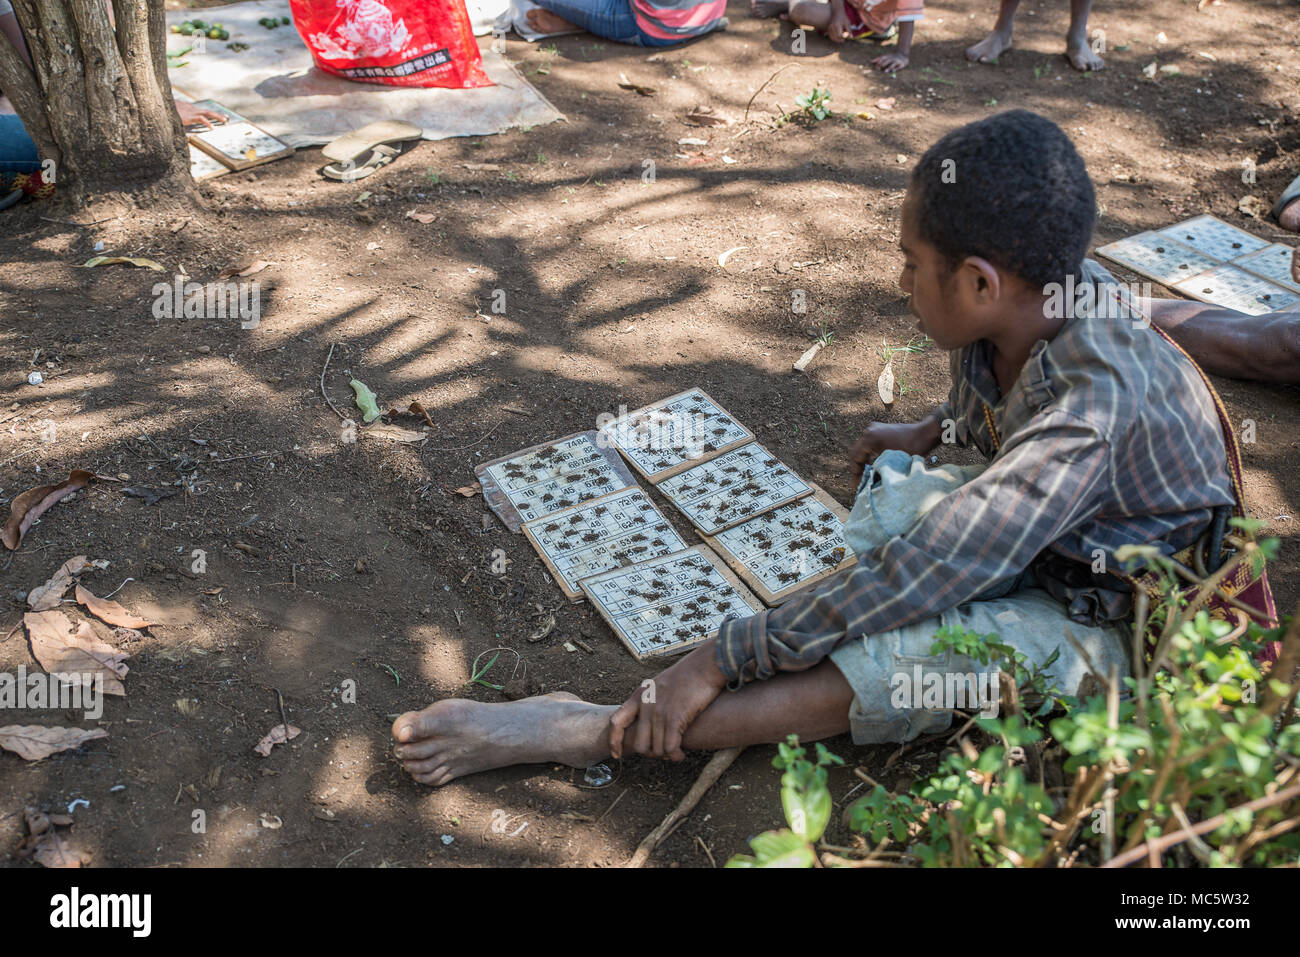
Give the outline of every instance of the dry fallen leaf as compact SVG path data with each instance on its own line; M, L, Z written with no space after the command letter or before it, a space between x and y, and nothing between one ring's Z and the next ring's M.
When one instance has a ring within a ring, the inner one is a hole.
M499 164L493 163L462 163L462 167L468 170L475 171L499 171L503 168Z
M711 107L703 106L697 106L684 116L684 120L690 124L700 126L725 126L731 124L731 119L724 115L719 113Z
M1244 214L1257 219L1263 219L1270 213L1270 206L1260 198L1253 195L1248 195L1241 198L1238 204L1238 210Z
M112 625L135 629L151 628L151 622L133 615L117 602L99 598L78 583L75 594L77 601L95 616Z
M623 89L631 90L643 96L653 96L656 92L655 88L638 84L628 79L626 75L620 72L618 86Z
M893 109L897 102L896 97L889 97L878 99L875 104L877 108L887 111Z
M0 748L10 751L29 761L39 761L53 754L78 748L87 741L108 737L108 732L102 729L84 730L79 728L29 725L11 725L0 727Z
M413 209L407 212L406 217L424 224L429 224L435 221L438 217L436 213L422 212Z
M719 267L725 267L729 257L734 253L748 248L750 247L742 245L731 248L719 255L717 260Z
M361 430L361 435L366 438L379 439L396 442L414 443L422 441L427 437L427 433L410 430L396 426L377 424Z
M90 863L91 857L89 853L70 844L56 832L51 830L42 836L35 844L33 858L38 863L47 868L80 868Z
M94 476L92 472L78 469L72 471L66 480L55 485L38 486L24 491L14 498L10 507L10 516L0 533L0 541L11 550L18 548L24 534L41 515L59 501L87 485Z
M96 256L84 263L82 268L92 268L102 265L125 264L152 269L158 271L164 271L164 267L152 259L133 257L105 256Z
M228 267L222 270L218 277L219 282L234 277L244 277L258 273L274 263L266 261L258 260L247 266L243 267Z
M301 729L290 724L286 733L286 727L283 723L273 727L252 749L264 757L269 757L273 746L293 739L301 733Z
M878 379L878 393L882 401L886 405L891 405L894 401L894 393L895 381L891 363L887 363Z
M24 619L29 635L33 655L48 674L61 676L66 683L80 682L84 684L98 675L103 675L103 693L124 696L125 690L121 680L130 671L124 662L130 655L100 640L87 621L80 622L75 634L68 634L72 622L60 611L26 612Z
M46 583L30 590L27 601L31 611L44 611L57 607L66 592L83 572L92 566L88 563L86 555L78 555L66 561Z
M383 414L389 417L402 414L409 414L423 417L430 428L434 428L434 423L425 407L419 401L412 401L404 412L396 407L391 408Z
M482 489L480 483L476 482L471 486L466 486L456 489L457 493L464 497L469 498L481 493Z

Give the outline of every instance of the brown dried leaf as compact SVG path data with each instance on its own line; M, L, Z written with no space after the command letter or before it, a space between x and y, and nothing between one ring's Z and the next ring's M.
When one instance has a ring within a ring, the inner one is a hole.
M247 266L243 267L234 266L221 270L217 280L222 281L234 277L243 277L255 274L263 270L274 263L267 261L258 260Z
M730 124L731 120L727 117L719 113L711 107L703 106L698 106L684 116L685 121L690 124L704 127L715 126L725 126Z
M655 88L635 83L628 78L624 73L620 72L618 85L620 88L633 91L643 96L653 96L656 92Z
M891 364L887 363L878 379L878 393L882 401L886 405L891 405L894 401L894 396L895 378L893 373Z
M377 424L361 430L362 437L398 442L410 443L421 442L427 437L427 433L414 431L391 425Z
M887 111L894 109L897 101L896 97L889 97L887 98L882 98L877 100L875 104L879 109Z
M133 615L116 601L100 599L78 583L75 594L77 601L98 618L112 625L135 629L151 628L151 622Z
M46 583L31 590L27 599L29 607L32 611L44 611L57 607L66 592L83 572L91 567L85 555L78 555L66 561Z
M301 733L301 729L289 724L286 735L286 727L283 723L273 727L252 750L265 757L269 757L273 746L293 739Z
M41 837L35 845L34 856L36 862L47 868L80 868L90 863L91 855L87 852L72 845L52 829Z
M424 224L429 224L437 220L438 217L436 213L422 212L413 209L407 212L406 217Z
M473 497L481 493L482 489L480 483L476 482L471 486L465 486L454 490L460 495L467 498Z
M434 428L434 423L425 407L419 401L412 401L408 406L405 412L395 407L389 409L384 415L390 417L403 414L408 414L423 417L430 428Z
M0 748L10 751L29 761L39 761L53 754L78 748L87 741L108 737L108 732L102 729L85 730L77 728L29 725L10 725L0 727ZM42 815L34 821L29 808L28 823L33 834L38 834L49 828L49 821Z
M47 485L28 489L14 498L10 507L10 516L0 533L0 540L10 551L18 548L23 536L33 523L46 511L59 501L87 485L94 476L92 472L78 469L71 472L68 479L56 485Z
M130 671L124 662L130 655L100 640L87 622L80 622L76 634L68 634L72 624L63 613L58 611L27 612L23 618L28 629L33 656L49 674L65 676L66 682L84 681L98 674L103 674L103 693L124 696L125 690L121 680Z

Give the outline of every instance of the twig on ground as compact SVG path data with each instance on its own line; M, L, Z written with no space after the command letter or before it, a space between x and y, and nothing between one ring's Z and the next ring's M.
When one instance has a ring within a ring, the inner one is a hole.
M788 64L778 69L761 84L751 97L747 104L742 122L747 122L750 109L754 100L761 91L778 75L793 64Z
M662 822L643 839L626 866L630 868L643 867L655 849L695 807L709 789L745 748L741 746L721 750L715 753L703 769L695 782L676 808L665 817Z
M325 391L325 376L336 344L332 342L320 376L320 387L322 395L328 405L342 421L347 419L334 405Z

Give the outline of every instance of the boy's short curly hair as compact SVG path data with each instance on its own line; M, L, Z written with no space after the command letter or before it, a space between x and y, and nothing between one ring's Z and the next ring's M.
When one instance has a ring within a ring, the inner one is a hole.
M1089 245L1096 218L1095 193L1083 161L1066 134L1052 121L1026 110L1011 110L961 127L946 134L925 153L911 175L921 238L936 247L954 269L966 256L980 256L1038 287L1061 281L1080 266Z

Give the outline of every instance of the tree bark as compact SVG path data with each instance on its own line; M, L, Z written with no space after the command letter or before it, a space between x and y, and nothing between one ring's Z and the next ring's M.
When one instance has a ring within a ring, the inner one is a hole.
M111 0L112 20L108 0L12 0L34 65L30 70L14 47L0 36L0 83L36 144L41 160L55 177L56 197L64 204L79 208L92 202L122 200L136 206L170 198L181 202L194 200L186 137L173 103L165 56L166 30L162 0Z

